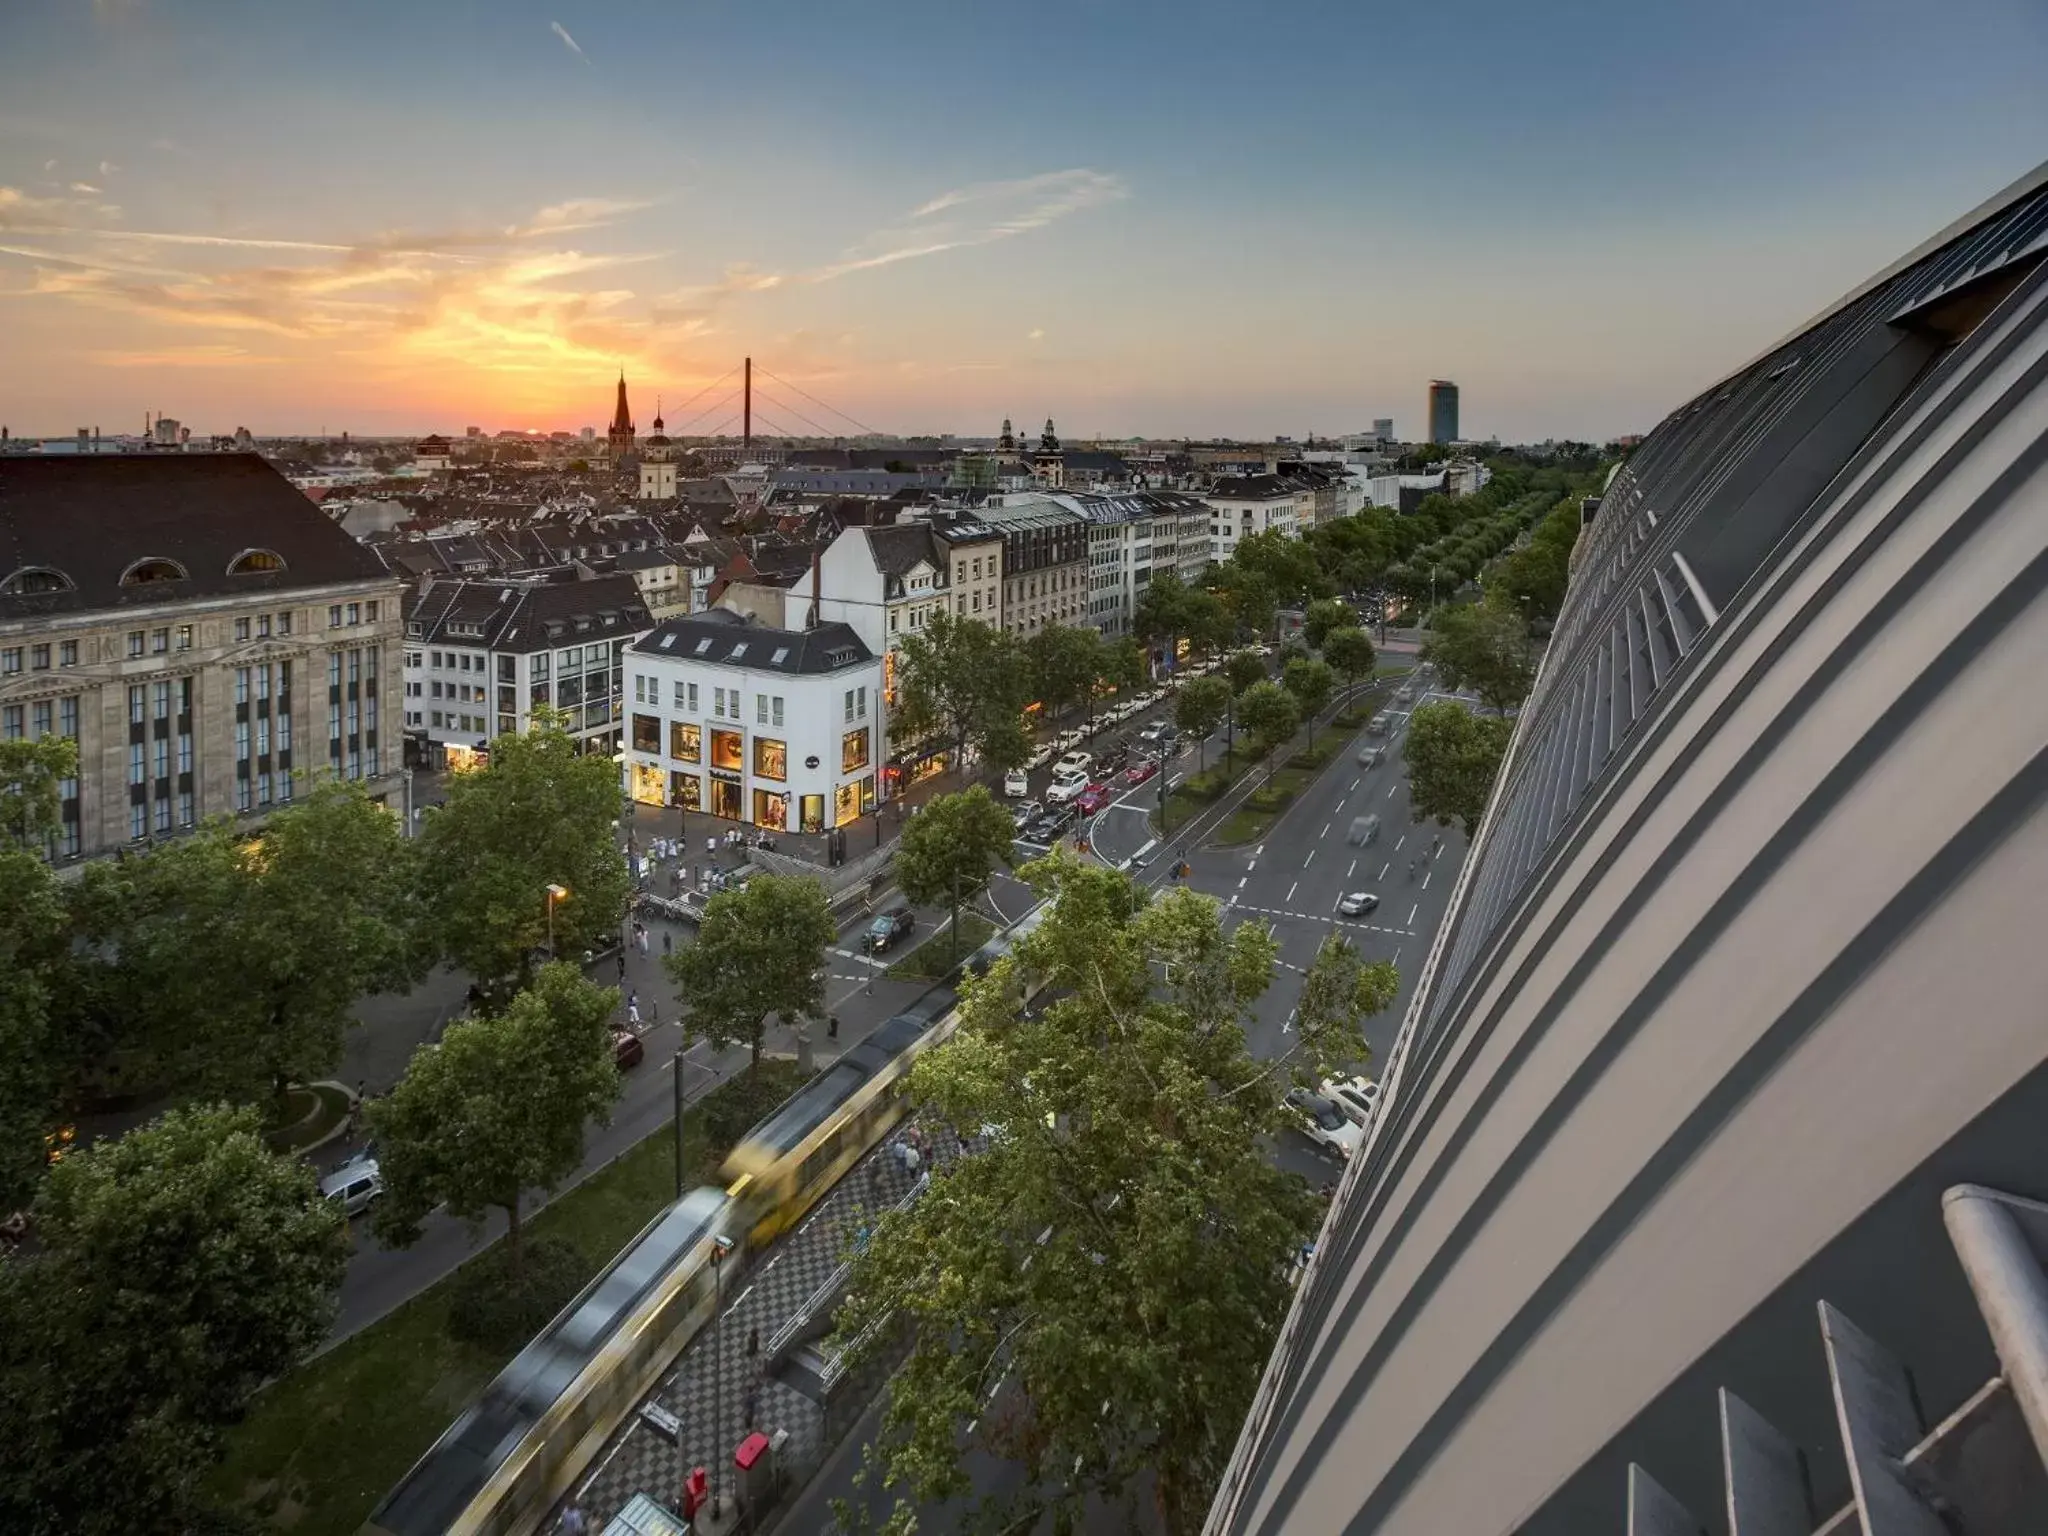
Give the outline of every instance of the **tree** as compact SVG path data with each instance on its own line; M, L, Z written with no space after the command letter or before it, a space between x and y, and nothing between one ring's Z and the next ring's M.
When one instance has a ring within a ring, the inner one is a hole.
M924 628L901 637L901 687L895 721L907 739L941 733L952 740L958 761L963 762L970 742L992 768L1014 767L1026 754L1027 739L1019 724L1033 684L1025 651L1012 635L973 619L959 617L940 607Z
M263 1146L256 1111L212 1107L173 1111L147 1126L74 1153L50 1170L34 1207L41 1252L0 1262L0 1437L8 1447L9 1474L0 1481L0 1527L12 1532L97 1536L143 1529L186 1530L203 1512L201 1482L220 1449L221 1436L262 1383L288 1370L327 1336L347 1255L341 1212L319 1196L312 1169Z
M418 893L432 948L485 984L529 979L534 955L549 939L549 885L561 885L569 894L551 904L557 951L573 955L618 931L631 883L614 831L622 804L617 768L607 756L583 753L554 716L537 716L531 733L497 736L485 769L453 775L447 802L426 816L417 843Z
M1133 617L1133 631L1144 643L1163 647L1170 655L1177 647L1177 641L1186 631L1189 591L1173 571L1157 573L1139 594Z
M1100 669L1101 640L1098 631L1083 626L1047 625L1024 642L1032 689L1050 719L1054 719L1072 706L1092 700L1093 686Z
M1314 745L1317 713L1327 705L1335 687L1335 677L1330 665L1318 659L1298 657L1288 661L1283 673L1283 687L1299 702L1301 714L1308 724L1311 751Z
M823 1008L825 952L838 935L821 885L809 877L759 876L738 889L720 892L708 902L695 939L664 958L665 969L685 1001L684 1030L691 1039L706 1039L718 1048L743 1041L751 1047L751 1066L758 1066L767 1019L774 1014L791 1024Z
M1320 599L1309 604L1304 615L1304 637L1311 650L1322 650L1326 637L1333 629L1356 625L1356 615L1348 605L1336 599Z
M0 838L13 846L40 847L61 828L59 783L77 773L77 743L69 737L51 734L32 739L0 740Z
M521 1200L531 1188L551 1190L582 1163L586 1123L593 1118L606 1122L621 1090L608 1028L619 994L589 982L567 962L549 962L501 1013L456 1022L438 1045L420 1048L393 1093L367 1107L386 1191L373 1216L377 1236L389 1245L406 1246L418 1239L422 1220L438 1205L473 1225L494 1207L508 1216L507 1257L514 1277L522 1264Z
M59 970L70 944L67 917L57 879L47 864L33 854L0 845L0 889L7 893L0 905L0 1211L13 1211L27 1203L44 1168L44 1135L56 1120L66 1074L68 1044L53 1022L52 1008L60 988Z
M1223 721L1231 705L1232 693L1227 678L1211 675L1189 680L1180 687L1175 704L1175 724L1183 735L1196 741L1198 748L1198 773L1202 767L1202 756L1207 738Z
M1115 689L1120 701L1127 692L1144 688L1150 680L1149 658L1144 648L1135 637L1126 636L1112 644L1105 644L1102 649L1103 662L1102 681Z
M1234 653L1225 664L1224 673L1236 695L1240 695L1256 684L1267 679L1268 673L1265 660L1254 651L1246 650Z
M1240 695L1235 705L1237 717L1252 737L1258 756L1267 757L1292 738L1300 723L1300 704L1296 696L1281 685L1270 681L1257 683Z
M995 867L1009 867L1015 834L1012 816L978 784L961 793L937 796L906 824L899 842L894 869L905 898L920 906L946 900L951 906L949 954L957 957L962 900L972 902L984 890Z
M1372 675L1376 662L1376 652L1364 628L1350 625L1332 629L1325 634L1321 646L1323 659L1344 675L1349 685L1355 688L1360 678Z
M1522 617L1475 605L1463 605L1440 610L1433 618L1433 629L1421 652L1421 661L1434 667L1453 691L1470 686L1486 704L1503 714L1526 698L1535 675L1535 659Z
M1188 589L1182 600L1182 631L1192 650L1202 653L1213 653L1230 643L1234 626L1232 616L1221 598L1214 592L1204 589Z
M224 819L136 859L89 867L79 885L80 932L91 946L88 984L99 1012L178 1092L244 1101L322 1076L340 1064L346 1031L362 994L407 988L425 968L410 901L410 849L393 814L370 801L362 786L329 781L275 816L255 840Z
M1512 734L1512 723L1502 716L1479 716L1454 701L1420 704L1412 713L1403 753L1409 769L1411 803L1418 818L1433 818L1440 826L1458 822L1468 839L1475 836Z
M1230 617L1230 637L1240 643L1256 642L1270 636L1280 602L1271 582L1264 574L1226 561L1211 570L1208 581Z
M983 1498L957 1528L975 1530L1077 1529L1089 1501L1152 1502L1155 1523L1174 1534L1198 1530L1290 1299L1285 1264L1316 1225L1320 1205L1300 1177L1274 1168L1263 1147L1285 1124L1282 1094L1295 1075L1363 1057L1363 1006L1392 996L1392 968L1328 962L1315 984L1314 1037L1274 1064L1251 1057L1244 1022L1274 975L1275 943L1262 923L1225 930L1215 901L1181 889L1153 900L1121 874L1058 855L1026 870L1055 899L1042 925L966 993L965 1016L955 1041L918 1059L911 1096L937 1122L994 1128L988 1149L943 1166L925 1199L884 1215L855 1256L837 1329L842 1340L911 1338L911 1356L894 1379L872 1467L898 1498L933 1500L972 1494L967 1458L984 1451L1022 1463L1021 1487ZM1033 1017L1021 1010L1016 979L1028 971L1058 1000ZM992 1388L1011 1382L1002 1410L989 1408ZM894 1314L903 1330L874 1327Z

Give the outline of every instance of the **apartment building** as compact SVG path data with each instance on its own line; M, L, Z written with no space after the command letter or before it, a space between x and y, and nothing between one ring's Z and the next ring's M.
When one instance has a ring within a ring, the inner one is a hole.
M276 471L254 454L181 454L0 457L0 695L0 738L67 735L79 744L79 774L62 785L61 829L47 852L59 861L88 858L184 832L206 817L231 814L255 824L323 772L363 783L380 799L398 789L402 585Z
M995 530L1002 538L1002 623L1011 633L1027 636L1050 624L1083 622L1088 618L1089 524L1078 512L1049 494L1028 492L978 510L975 520Z
M583 581L464 580L423 582L406 615L404 660L405 726L418 761L432 768L473 766L487 754L490 737L529 730L535 709L553 709L586 751L610 753L618 747L622 728L624 648L655 626L632 576L616 574Z

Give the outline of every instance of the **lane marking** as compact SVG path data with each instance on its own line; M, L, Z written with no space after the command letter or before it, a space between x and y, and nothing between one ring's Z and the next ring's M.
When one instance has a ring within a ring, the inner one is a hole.
M1399 786L1396 784L1390 786L1386 797L1391 798Z
M1381 880L1385 879L1391 867L1391 861L1387 861L1383 866L1379 876Z
M1355 873L1358 861L1354 857L1347 871L1346 880L1348 881Z
M1394 851L1399 852L1405 843L1405 833L1400 837L1396 842Z
M1265 844L1262 843L1254 850L1253 857L1255 859L1263 854Z
M1237 889L1241 891L1247 882L1249 877L1247 875L1240 878Z
M1345 792L1347 794L1357 789L1361 781L1361 778L1355 777Z
M1315 850L1311 849L1303 861L1304 869L1314 859Z
M1397 946L1393 958L1393 963L1398 965L1403 946Z
M1417 912L1419 911L1419 902L1411 907L1411 913L1407 923L1412 928L1415 922Z
M1420 889L1427 891L1433 870L1425 872Z
M1299 881L1291 883L1285 902L1291 904L1295 894Z
M1319 836L1323 838L1327 838L1329 834L1332 823L1326 822Z

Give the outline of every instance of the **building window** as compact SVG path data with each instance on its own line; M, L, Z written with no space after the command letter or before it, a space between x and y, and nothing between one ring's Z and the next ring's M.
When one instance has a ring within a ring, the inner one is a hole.
M281 636L289 636L293 630L293 615L289 610L276 615L276 631ZM289 781L287 776L281 786L280 799L289 799Z
M783 831L787 829L788 807L788 798L786 794L774 793L757 788L754 792L754 825L766 830Z
M268 613L257 617L257 638L270 638L272 630L272 618Z
M361 607L359 603L352 602L347 605L347 623L351 626L359 625L361 621Z
M696 724L681 722L671 722L669 729L669 755L676 760L697 764L701 758L701 728Z
M247 642L251 637L251 620L247 617L240 617L234 620L234 637L237 642Z
M146 638L145 631L137 630L128 633L127 642L127 655L132 658L144 655Z
M328 613L328 627L333 628L341 627L343 611L342 606L337 604L329 606Z
M191 650L194 641L193 626L189 625L179 626L176 649L181 652Z
M844 723L851 723L856 719L855 708L855 690L845 690L844 699Z
M761 695L756 695L757 713L757 725L765 725L769 724L769 696Z
M743 738L741 732L713 730L710 739L710 764L713 768L736 773L744 769Z
M8 705L0 708L0 739L12 740L21 739L25 734L25 707L21 705Z
M658 717L635 712L631 718L631 742L633 751L656 754L661 751L661 722Z
M365 614L367 622L374 623L378 621L379 615L379 603L375 599L365 603Z
M59 642L58 657L59 665L65 667L75 666L78 662L79 656L79 649L77 640Z
M868 691L864 685L857 689L857 718L865 718L868 712Z
M870 731L864 727L845 734L842 739L842 772L849 772L868 766L870 751Z
M787 777L787 751L785 742L769 738L757 737L754 742L754 757L753 770L756 776L778 782L785 782Z
M0 650L0 675L11 675L20 673L23 669L24 652L22 647L14 646Z
M49 643L40 643L30 647L31 669L41 671L50 669L52 662L52 651Z

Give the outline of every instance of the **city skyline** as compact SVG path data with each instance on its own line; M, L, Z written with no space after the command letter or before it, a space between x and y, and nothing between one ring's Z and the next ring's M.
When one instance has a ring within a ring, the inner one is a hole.
M744 355L886 433L980 435L1052 414L1071 437L1341 435L1391 413L1403 437L1420 438L1427 380L1458 380L1468 437L1600 439L1644 430L1701 378L1734 368L1921 234L1960 215L2039 158L2048 21L2018 0L1971 0L1967 25L1928 32L1915 8L1827 1L1671 18L1604 3L1559 21L1494 6L1455 19L1397 12L1364 29L1343 9L1305 2L1259 17L1272 48L1247 55L1241 15L1201 6L1174 21L1053 4L1022 28L989 12L918 6L873 19L510 4L488 15L367 3L345 33L255 6L32 0L9 19L0 100L0 417L19 435L134 431L152 409L209 432L407 434L592 425L621 366L643 423L709 384ZM1910 43L1919 73L1911 98L1868 92L1866 79Z

